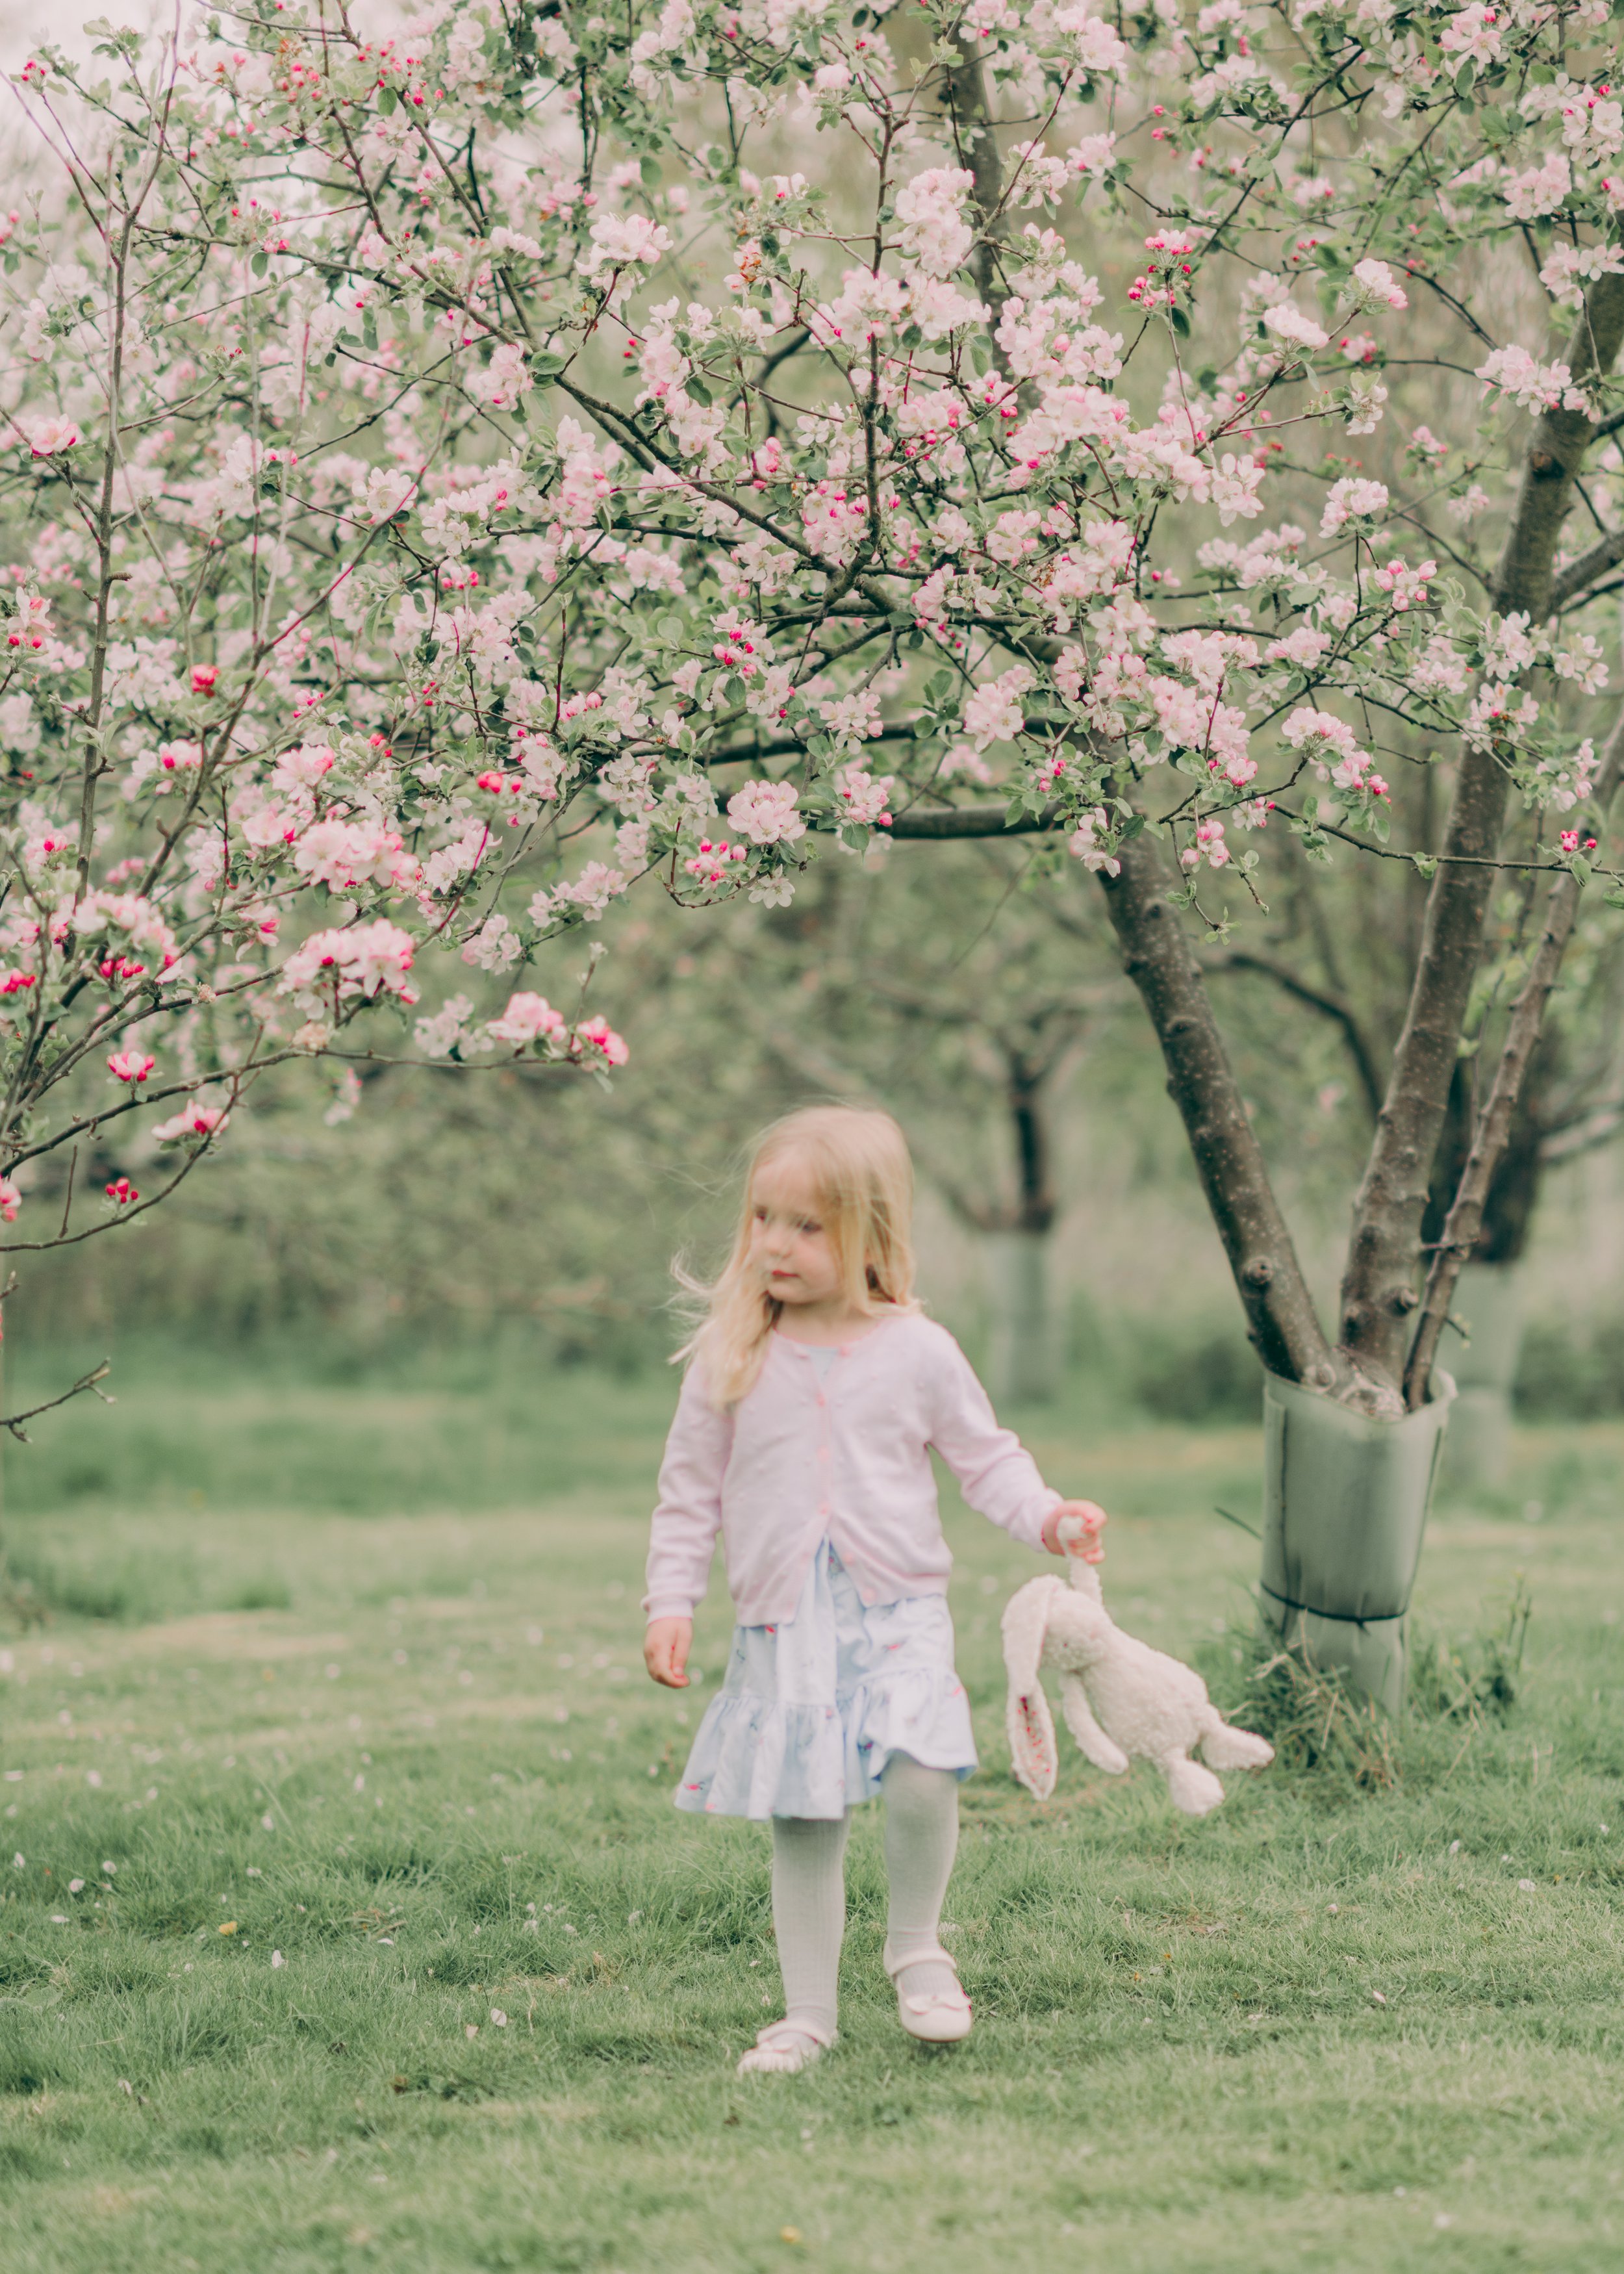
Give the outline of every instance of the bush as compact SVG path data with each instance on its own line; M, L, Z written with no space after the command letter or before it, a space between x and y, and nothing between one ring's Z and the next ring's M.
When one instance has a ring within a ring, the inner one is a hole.
M1577 1328L1568 1321L1540 1321L1530 1323L1525 1333L1515 1387L1517 1410L1528 1418L1592 1419L1611 1417L1624 1412L1624 1319L1623 1315Z
M1137 1323L1127 1353L1127 1389L1144 1411L1159 1418L1195 1422L1232 1421L1257 1423L1260 1413L1262 1376L1259 1363L1238 1321L1227 1326L1200 1320L1167 1327L1147 1321Z

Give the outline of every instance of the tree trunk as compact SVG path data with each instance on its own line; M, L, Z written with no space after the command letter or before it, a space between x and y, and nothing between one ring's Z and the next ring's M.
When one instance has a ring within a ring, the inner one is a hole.
M989 1312L988 1357L989 1389L996 1406L1046 1402L1056 1393L1060 1373L1050 1274L1052 1232L1048 1229L1019 1228L989 1231L983 1240Z
M1058 1209L1052 1181L1045 1084L1054 1065L1008 1047L1006 1088L1016 1166L1016 1201L1004 1224L990 1225L985 1239L990 1319L989 1353L989 1387L996 1404L1044 1402L1058 1389L1060 1370L1051 1283L1052 1232Z
M1428 896L1421 952L1371 1155L1356 1202L1341 1305L1340 1338L1346 1350L1394 1386L1403 1374L1417 1291L1421 1224L1493 882L1509 780L1491 750L1466 748L1461 757L1439 865ZM1537 426L1493 594L1496 609L1542 623L1549 610L1553 557L1577 472L1596 425L1583 411L1546 412ZM1568 346L1568 359L1576 384L1611 371L1624 337L1624 277L1606 276L1594 284Z
M1183 1117L1206 1196L1229 1261L1254 1346L1269 1372L1314 1388L1330 1389L1338 1374L1216 1025L1201 973L1168 894L1168 873L1159 840L1147 829L1122 846L1120 874L1100 878L1129 975L1136 985L1161 1043L1171 1095Z

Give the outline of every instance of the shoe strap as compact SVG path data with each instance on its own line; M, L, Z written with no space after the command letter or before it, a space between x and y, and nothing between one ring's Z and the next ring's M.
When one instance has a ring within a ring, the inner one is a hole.
M756 2042L758 2047L771 2049L781 2045L786 2038L799 2038L826 2049L835 2044L835 2033L813 2022L793 2021L786 2017L766 2026L759 2032Z
M894 1957L888 1939L883 1952L883 1963L888 1975L895 1984L900 1975L916 1965L928 1964L945 1964L957 1978L958 1968L953 1956L939 1945L913 1953L901 1959Z
M915 1995L904 1992L899 1997L899 2006L908 2013L920 2017L938 2012L962 2014L973 2012L972 2002L960 1985L951 1991L938 1991Z

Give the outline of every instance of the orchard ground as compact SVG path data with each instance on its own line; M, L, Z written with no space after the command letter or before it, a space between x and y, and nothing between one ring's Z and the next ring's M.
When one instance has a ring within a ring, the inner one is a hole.
M996 1615L1033 1561L956 1507L954 1607L985 1766L967 1788L948 1935L979 2013L968 2046L932 2055L901 2037L879 1962L884 1903L876 1811L857 1819L838 2050L804 2078L734 2080L735 2054L778 2006L763 1832L677 1816L670 1795L685 1743L721 1667L728 1622L718 1584L700 1623L695 1692L657 1693L641 1675L637 1600L649 1490L673 1388L668 1377L517 1379L493 1368L339 1385L194 1358L149 1367L114 1412L71 1408L8 1458L11 1600L50 1610L0 1660L0 2258L16 2274L391 2269L760 2274L787 2268L1218 2274L1218 2270L1613 2270L1624 2253L1624 1706L1620 1424L1525 1433L1511 1492L1441 1507L1424 1564L1419 1616L1450 1636L1492 1627L1520 1571L1535 1596L1523 1687L1506 1722L1408 1729L1396 1788L1362 1792L1338 1772L1236 1777L1215 1819L1178 1819L1154 1775L1103 1779L1068 1746L1055 1803L1035 1806L1008 1776ZM1257 1508L1259 1436L1052 1412L1025 1423L1049 1473L1110 1506L1109 1598L1122 1622L1237 1688L1254 1545L1212 1511Z

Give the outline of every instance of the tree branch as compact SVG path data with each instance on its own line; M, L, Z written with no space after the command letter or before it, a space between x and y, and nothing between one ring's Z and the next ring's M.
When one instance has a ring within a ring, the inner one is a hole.
M1271 978L1282 990L1340 1027L1373 1120L1380 1114L1383 1094L1372 1050L1353 1010L1344 1000L1311 985L1283 964L1252 951L1235 950L1202 966L1207 974L1232 970L1254 972Z
M1585 591L1587 588L1624 560L1624 529L1605 533L1553 578L1550 598L1551 613L1559 613Z
M114 1402L103 1397L97 1386L110 1372L110 1361L104 1359L98 1367L74 1382L71 1387L56 1397L14 1415L0 1416L0 1429L9 1430L20 1442L29 1442L21 1425L28 1420L64 1404L80 1394L93 1390L105 1403Z
M1037 815L1022 814L1010 820L1002 809L988 808L958 808L921 811L917 808L897 815L887 834L893 839L941 840L983 838L1052 831L1060 819L1058 808L1051 803Z
M1438 870L1428 894L1420 955L1367 1167L1357 1195L1341 1299L1340 1340L1347 1350L1396 1386L1404 1364L1429 1180L1481 945L1485 920L1507 799L1509 778L1492 749L1467 748L1462 752ZM1538 419L1528 451L1519 499L1495 583L1492 604L1501 614L1525 609L1533 622L1544 622L1552 606L1552 562L1581 463L1597 425L1586 411L1552 410ZM1575 386L1583 387L1612 370L1624 339L1624 277L1605 276L1593 285L1567 351Z
M1477 1116L1470 1152L1431 1267L1404 1376L1405 1405L1413 1412L1425 1399L1438 1345L1461 1269L1476 1243L1492 1176L1505 1148L1522 1085L1577 915L1583 886L1571 871L1549 888L1541 940L1515 1004L1490 1093ZM1605 818L1624 773L1624 718L1620 719L1609 740L1592 793Z
M1541 1168L1547 1168L1596 1149L1613 1141L1624 1129L1624 1097L1600 1105L1568 1127L1550 1133L1539 1144L1538 1156Z

